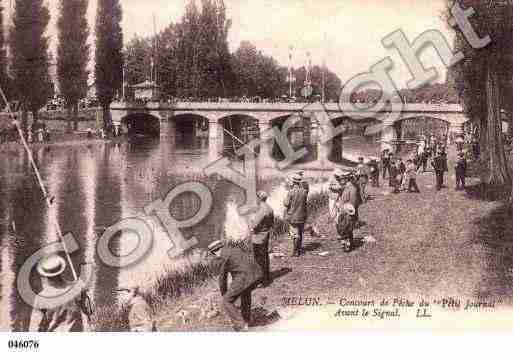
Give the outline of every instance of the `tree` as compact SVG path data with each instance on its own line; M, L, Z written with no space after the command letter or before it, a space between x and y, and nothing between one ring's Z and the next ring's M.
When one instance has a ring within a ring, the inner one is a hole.
M476 13L470 20L475 30L481 37L490 36L492 42L484 48L475 49L466 40L463 34L458 28L455 39L455 49L463 52L465 58L453 68L454 81L466 112L472 121L478 125L480 136L481 158L483 166L482 181L487 189L491 190L511 184L511 176L504 149L501 125L501 108L506 107L509 100L505 95L513 77L513 43L511 39L513 28L513 5L505 1L500 2L484 0L457 0L458 4L463 8L473 7ZM456 0L446 0L450 9L455 4Z
M49 74L49 62L48 39L45 34L50 18L49 12L43 0L16 0L13 18L13 24L10 31L10 48L11 46L13 84L16 96L21 103L22 113L22 127L26 128L26 118L27 111L31 111L36 123L38 118L38 112L47 102L53 92L53 86Z
M147 39L139 37L135 37L127 44L124 55L126 67L125 80L128 84L133 85L143 82L150 79L150 72L152 51L151 39Z
M111 127L111 120L109 107L116 95L120 92L122 84L123 68L123 35L121 26L122 16L122 9L119 0L98 0L96 19L96 32L95 75L97 96L103 110L103 117L105 126L107 129Z
M10 79L7 73L7 56L5 43L4 28L4 8L0 5L0 85L3 90L6 94L9 99L11 96L11 86Z
M89 33L87 17L88 0L60 0L60 16L57 23L59 33L58 37L59 41L57 52L57 74L60 86L60 90L65 99L69 115L74 119L74 130L78 130L78 108L79 100L87 96L87 82L89 73L87 68L90 57L90 50L87 40ZM70 115L73 110L73 116Z

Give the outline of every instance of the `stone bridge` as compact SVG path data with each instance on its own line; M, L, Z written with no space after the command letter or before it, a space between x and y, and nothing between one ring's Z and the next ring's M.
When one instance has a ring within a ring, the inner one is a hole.
M463 126L467 119L460 105L454 104L387 104L377 113L356 108L354 104L344 103L240 103L220 102L210 103L188 102L169 103L157 102L115 102L110 106L113 122L130 127L142 122L152 122L154 127L159 127L161 138L172 132L177 122L193 119L203 123L202 127L213 151L218 153L222 151L226 138L240 136L242 128L250 125L258 130L261 139L269 128L276 125L280 126L292 115L308 121L290 127L302 127L307 129L309 139L318 142L320 129L329 121L336 126L347 119L353 123L366 122L370 135L377 135L384 148L389 147L394 148L394 141L402 137L398 125L405 120L414 120L419 118L437 120L446 124L451 132L462 132ZM331 143L325 151L331 152ZM321 152L327 146L321 146ZM355 104L359 107L366 104Z

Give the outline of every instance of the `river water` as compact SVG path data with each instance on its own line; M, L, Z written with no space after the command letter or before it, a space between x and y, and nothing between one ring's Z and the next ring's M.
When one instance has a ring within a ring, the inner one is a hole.
M62 145L34 149L33 155L53 204L48 209L26 154L21 148L4 150L0 155L0 219L0 330L27 330L31 311L16 291L16 274L26 259L45 244L57 241L56 221L64 233L72 232L81 248L70 256L77 267L84 263L93 265L93 276L89 292L96 306L115 304L117 300L114 289L146 284L173 264L168 252L172 246L162 227L151 220L154 236L153 247L140 263L126 269L118 269L102 265L96 253L96 243L103 230L122 219L140 215L145 206L158 199L164 199L169 191L178 184L191 180L200 180L210 188L214 198L212 211L199 225L181 230L187 239L195 235L202 247L219 238L225 229L231 235L243 234L246 225L237 218L236 206L246 201L244 191L233 184L217 177L204 177L201 169L212 160L207 144L179 137L175 140L156 140L120 143L96 142L66 146ZM271 192L270 202L279 213L284 191L280 185L286 173L270 171L258 178L257 187ZM200 208L199 197L189 193L178 196L171 204L170 211L175 220L183 220L193 216ZM111 250L118 255L127 255L137 246L137 236L124 232L110 243ZM34 289L38 290L37 276L33 275ZM324 175L317 172L309 176L319 178ZM66 274L71 279L69 269Z

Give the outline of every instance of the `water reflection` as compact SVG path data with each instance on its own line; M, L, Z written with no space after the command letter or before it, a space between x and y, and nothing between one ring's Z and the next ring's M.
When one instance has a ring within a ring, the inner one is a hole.
M195 141L165 136L158 140L138 140L120 144L108 143L67 147L57 146L50 149L41 148L34 152L34 158L40 169L46 187L53 200L51 208L47 207L25 153L20 149L0 154L0 164L4 169L4 175L0 175L0 235L2 250L0 258L1 271L0 329L27 330L31 309L22 302L14 286L15 275L25 260L43 245L57 240L55 227L58 222L64 233L72 232L80 244L81 250L71 255L77 271L82 263L94 263L95 268L91 287L89 292L96 306L116 305L117 299L113 292L121 286L144 285L165 269L172 266L172 259L167 255L172 245L166 232L156 220L147 220L154 231L154 245L150 253L136 266L121 270L101 264L96 249L97 239L105 229L122 219L141 215L143 208L154 200L164 199L171 189L179 184L192 179L202 181L211 189L214 199L212 212L197 227L181 229L185 237L195 236L203 247L222 235L226 216L227 197L241 204L244 199L244 192L239 188L225 181L202 176L201 170L209 161L206 139ZM190 218L200 207L199 198L191 194L177 196L170 206L171 215L178 219ZM128 233L122 233L110 242L110 248L114 254L123 255L128 253L136 246L137 238ZM16 228L16 240L8 236L9 226L14 221ZM34 278L34 289L38 290L38 281Z

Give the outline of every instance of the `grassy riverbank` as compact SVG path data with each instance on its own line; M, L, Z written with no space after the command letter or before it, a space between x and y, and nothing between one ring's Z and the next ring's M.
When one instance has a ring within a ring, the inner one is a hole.
M208 306L217 288L217 272L205 258L205 250L198 249L172 264L174 269L169 269L156 278L154 282L146 286L142 294L152 309L153 318L157 323L158 328L165 326L168 321L177 321L182 320L182 313L184 309L192 317L198 317L202 308ZM124 305L111 307L97 308L93 320L93 327L99 331L123 331L128 330L128 308ZM311 215L307 232L316 231L312 226L318 213L327 205L327 192L320 191L309 195L308 210ZM282 219L276 219L274 230L277 236L274 245L286 241L286 225Z

